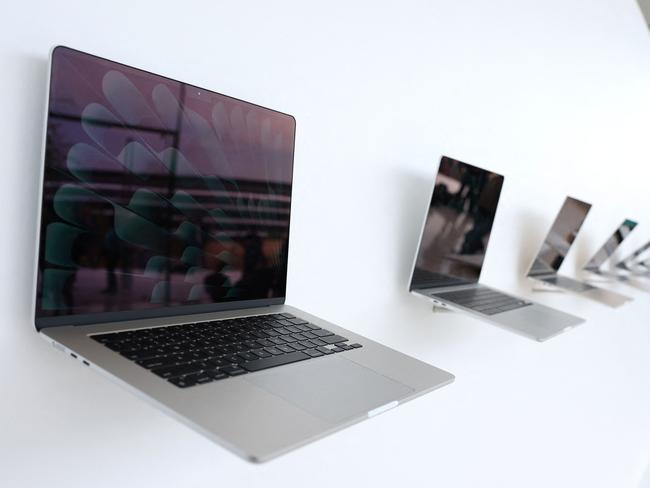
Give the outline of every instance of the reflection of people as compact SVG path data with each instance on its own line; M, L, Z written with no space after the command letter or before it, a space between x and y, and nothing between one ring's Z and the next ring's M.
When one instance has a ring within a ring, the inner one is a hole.
M273 278L273 269L269 266L263 251L263 241L257 234L250 234L244 238L243 246L244 248L243 273L242 278L236 285L237 290L239 295L250 298L266 298L272 286Z
M493 224L500 187L499 178L493 174L489 174L481 189L480 193L477 197L475 202L470 201L470 210L474 207L473 218L474 222L472 227L466 234L461 247L460 254L474 254L485 251L485 247L483 239L490 231Z
M461 186L457 193L455 193L450 205L462 212L466 211L471 214L475 213L477 205L485 185L485 172L478 170L473 170L469 168L463 172L461 179ZM469 202L468 209L465 208Z
M226 264L225 262L217 258L220 253L224 251L224 246L217 241L208 241L205 246L204 251L204 267L213 271L204 278L204 283L207 292L211 299L215 301L226 296L230 288L229 278L222 272Z
M132 278L130 272L132 261L130 252L124 252L124 245L112 228L107 231L103 244L106 259L107 287L101 292L106 294L113 295L117 293L117 275L116 270L119 264L122 272L121 280L123 288L127 290L131 288Z

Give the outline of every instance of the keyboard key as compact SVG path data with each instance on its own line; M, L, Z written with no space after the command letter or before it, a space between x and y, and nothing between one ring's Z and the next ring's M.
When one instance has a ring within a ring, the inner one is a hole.
M221 371L231 376L236 376L247 373L247 371L238 366L226 366L222 368L221 367Z
M203 384L208 383L213 381L213 378L209 375L207 373L203 372L195 375L194 379L197 384Z
M193 386L196 384L196 380L192 375L188 375L187 377L182 376L169 379L168 381L179 387L184 388L191 386Z
M243 368L251 372L278 366L304 360L309 359L308 355L302 352L297 351L295 352L281 355L248 362L242 365Z
M218 380L223 379L228 377L229 375L218 369L213 369L215 370L207 370L205 373L211 377L215 380Z
M358 343L357 343L350 344L350 347L355 348L361 348L362 346L362 345Z
M303 352L312 357L319 357L324 355L323 353L315 349L308 349Z
M202 365L198 363L186 363L188 364L176 365L154 369L150 370L155 374L165 379L192 373L200 371L203 369Z
M274 347L268 347L264 349L264 350L273 355L281 355L282 353L283 352Z
M273 355L263 349L257 349L252 351L251 352L251 353L257 356L263 358L270 357Z
M241 352L243 353L239 353L238 356L245 361L249 361L258 359L258 356L248 352ZM278 348L285 347L287 346L278 346Z
M333 336L322 337L321 340L327 344L333 344L347 341L348 339L345 338L341 336L335 335L331 335Z
M168 366L176 364L175 358L171 357L156 357L158 358L153 358L145 360L139 361L136 363L145 368L150 369L159 368L164 366Z
M333 352L332 350L328 348L323 346L320 346L316 348L316 350L326 355L333 354Z
M316 329L318 330L313 330L312 333L318 337L321 337L333 335L333 333L325 329Z

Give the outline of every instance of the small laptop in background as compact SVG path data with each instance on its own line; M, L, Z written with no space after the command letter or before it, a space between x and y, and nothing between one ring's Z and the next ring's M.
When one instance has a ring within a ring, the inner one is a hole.
M610 271L602 269L603 264L608 260L637 226L637 222L627 218L606 241L598 250L590 260L584 265L583 270L599 275L616 278L623 277L620 274Z
M86 367L96 370L175 418L246 459L260 463L452 382L453 375L285 304L292 195L295 119L290 115L72 49L59 46L52 51L43 166L39 247L36 269L35 326L42 338Z
M552 226L530 268L527 276L548 285L574 293L612 307L618 307L631 300L629 297L597 287L588 283L565 276L558 273L586 218L592 204L567 196Z
M442 157L430 201L423 224L420 240L413 267L410 290L414 294L428 298L437 306L466 313L539 341L545 340L583 322L581 318L500 291L479 283L481 273L504 179L502 175L476 167L448 157Z
M639 276L649 275L650 271L647 264L650 253L650 242L648 242L642 246L616 264L616 268L626 271L634 275Z

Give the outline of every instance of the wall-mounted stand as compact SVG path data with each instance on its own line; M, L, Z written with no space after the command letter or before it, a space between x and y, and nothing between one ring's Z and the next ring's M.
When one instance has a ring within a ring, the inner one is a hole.
M454 312L454 311L444 306L438 305L439 304L434 304L433 306L433 310L431 310L435 313L450 313Z
M557 287L551 284L541 281L535 280L533 285L531 289L532 292L542 292L561 293L565 293L566 290Z
M612 276L602 275L590 275L585 278L585 281L589 283L600 284L605 284L618 282L625 281L625 279Z

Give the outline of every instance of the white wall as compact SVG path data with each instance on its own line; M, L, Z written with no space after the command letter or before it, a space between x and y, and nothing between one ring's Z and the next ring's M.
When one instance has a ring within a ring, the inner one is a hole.
M16 1L3 9L3 27L0 31L0 121L2 168L0 301L5 319L0 341L8 346L28 332L36 207L47 52L53 44L64 44L294 114L298 123L289 291L290 302L325 317L368 332L386 304L404 296L421 220L440 155L445 154L507 175L484 273L486 281L509 289L517 284L567 193L595 205L567 265L582 264L625 217L640 221L621 255L650 239L650 122L650 35L635 0L476 0L315 2L101 1ZM374 334L392 337L394 324L382 323ZM454 340L461 344L472 332L462 328Z

